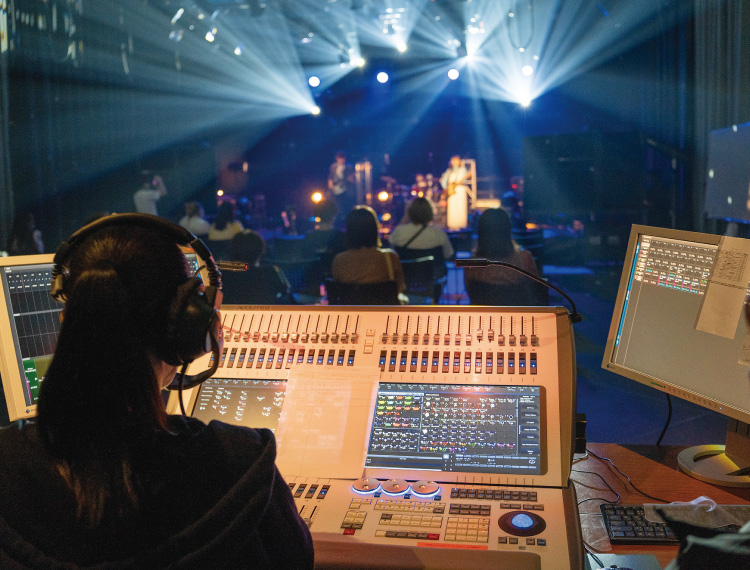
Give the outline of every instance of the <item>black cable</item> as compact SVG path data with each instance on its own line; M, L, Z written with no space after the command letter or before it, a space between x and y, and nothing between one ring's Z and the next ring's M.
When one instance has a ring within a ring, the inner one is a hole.
M665 503L670 503L671 501L666 500L652 496L640 490L632 481L628 475L623 472L615 465L611 459L598 455L592 451L587 449L587 452L593 456L601 461L606 461L612 465L616 471L626 478L635 491L640 494L648 498Z
M584 541L583 540L583 544L586 551L594 560L601 568L604 568L604 563L595 555L592 547Z
M490 260L483 258L469 258L467 259L456 259L454 262L455 267L485 267L491 265L506 267L524 275L545 286L555 291L561 295L570 303L572 311L571 310L570 318L573 323L581 322L582 316L577 310L575 303L567 294L557 287L539 277L512 264L500 261Z
M600 478L606 487L616 496L616 500L609 500L604 498L598 497L594 497L582 500L578 502L578 505L588 501L595 500L600 500L609 504L615 504L619 502L621 495L611 487L605 479L599 474L594 472L579 470L571 470L574 472L583 473L587 474L594 475ZM581 485L585 485L579 481L573 480L573 482Z
M672 402L670 394L665 393L667 399L668 407L668 416L665 424L662 430L656 443L656 446L660 446L662 440L671 422L673 410Z

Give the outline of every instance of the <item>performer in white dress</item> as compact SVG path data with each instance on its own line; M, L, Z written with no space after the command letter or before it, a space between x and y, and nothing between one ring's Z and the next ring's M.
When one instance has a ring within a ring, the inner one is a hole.
M447 230L459 230L465 228L468 224L468 188L465 183L469 174L459 155L453 155L450 160L450 166L441 176L440 183L447 195Z

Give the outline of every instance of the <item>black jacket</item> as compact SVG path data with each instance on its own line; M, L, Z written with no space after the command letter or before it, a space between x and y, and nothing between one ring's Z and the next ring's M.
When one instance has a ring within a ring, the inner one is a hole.
M206 426L195 419L172 417L169 424L173 435L159 434L150 443L145 463L152 467L143 479L148 493L143 497L137 513L125 516L105 513L102 523L94 529L78 522L72 493L54 467L40 443L35 424L20 421L0 431L0 567L5 570L26 569L168 569L172 570L220 568L286 569L313 568L313 551L309 531L298 515L290 492L275 466L275 441L270 431L242 428L215 421Z

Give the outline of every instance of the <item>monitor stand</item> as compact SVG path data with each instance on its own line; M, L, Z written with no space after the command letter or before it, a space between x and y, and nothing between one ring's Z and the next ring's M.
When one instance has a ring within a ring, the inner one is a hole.
M727 432L726 445L701 445L688 448L678 454L678 463L681 470L696 479L709 483L722 486L750 488L750 425L731 418Z

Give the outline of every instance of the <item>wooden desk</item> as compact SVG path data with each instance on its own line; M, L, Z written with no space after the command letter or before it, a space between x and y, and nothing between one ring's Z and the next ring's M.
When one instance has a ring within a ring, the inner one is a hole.
M630 477L634 484L645 493L670 501L690 501L702 495L710 497L720 504L749 504L750 491L714 486L694 479L676 470L616 444L603 444L589 443L588 448L598 455L612 460L617 467ZM575 484L579 502L588 498L600 497L608 499L616 499L598 476L577 472L588 471L599 474L621 495L620 504L639 504L657 502L634 491L631 485L608 463L589 455L587 459L574 462L571 477ZM599 507L602 501L591 500L582 503L579 507L584 540L593 551L610 554L653 554L664 568L676 555L677 546L610 546ZM677 450L664 450L665 458L670 457Z

